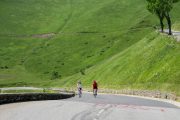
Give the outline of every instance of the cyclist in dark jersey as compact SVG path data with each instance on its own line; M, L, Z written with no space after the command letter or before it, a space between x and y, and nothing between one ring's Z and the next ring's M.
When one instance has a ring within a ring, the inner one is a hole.
M82 86L81 81L78 81L77 86L79 98L83 97L82 96Z

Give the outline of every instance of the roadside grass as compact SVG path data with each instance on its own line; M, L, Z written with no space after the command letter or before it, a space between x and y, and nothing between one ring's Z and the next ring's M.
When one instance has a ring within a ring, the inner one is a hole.
M0 92L2 93L0 94L4 93L2 94L9 93L43 93L43 91L41 90L4 90Z
M31 89L33 90L29 90L23 89L25 90L21 89L23 90L1 90L0 94L4 94L9 93L7 94L12 93L59 93L57 91L46 89L45 88L41 90L35 90Z
M179 13L180 9L179 5L180 7L180 2L177 2L179 3L175 4L173 9L171 13L172 20L173 22L173 27L172 25L173 30L180 31L180 16Z
M173 24L173 30L178 31L180 31L180 22L177 22Z

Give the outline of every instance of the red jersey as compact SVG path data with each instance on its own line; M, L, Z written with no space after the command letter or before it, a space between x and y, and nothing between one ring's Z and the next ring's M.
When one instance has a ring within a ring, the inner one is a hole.
M97 82L94 81L93 85L93 89L98 89L98 87Z

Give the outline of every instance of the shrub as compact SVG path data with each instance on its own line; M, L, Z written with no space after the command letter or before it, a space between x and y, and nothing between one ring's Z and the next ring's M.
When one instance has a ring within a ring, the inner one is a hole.
M87 65L86 67L87 69L93 66L94 65Z
M52 73L51 80L54 80L60 78L61 76L57 71L53 71Z
M83 43L86 45L89 43L87 42Z
M5 70L6 69L10 68L8 66L4 66Z
M80 72L82 75L85 75L85 69L81 69Z

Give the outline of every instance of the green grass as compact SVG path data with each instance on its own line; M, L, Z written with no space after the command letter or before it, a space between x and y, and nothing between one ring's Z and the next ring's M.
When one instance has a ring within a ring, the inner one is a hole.
M27 90L23 89L25 90L4 90L0 92L2 94L4 94L9 93L7 94L12 93L59 93L56 91L46 89L40 90Z
M178 12L176 11L180 11L179 7L180 3L178 3L174 5L174 8L171 13L173 15L171 15L173 19L173 23L174 21L173 26L173 28L172 26L173 30L175 30L180 31L180 17Z
M180 22L176 22L173 26L173 30L180 31Z
M177 43L171 38L155 33L153 27L158 26L158 20L155 16L150 14L146 9L146 2L141 0L55 0L27 0L29 1L19 0L14 1L6 0L1 0L0 3L0 62L0 87L20 86L63 87L75 87L77 80L82 79L84 87L89 87L93 79L97 79L100 84L101 88L122 89L122 88L131 89L159 89L165 91L169 91L176 92L179 96L179 80L180 76L179 69L179 43ZM176 3L171 13L174 29L179 30L180 13L179 3ZM45 33L57 33L51 38L41 38L29 37L34 34L42 34ZM53 79L55 71L59 74L57 79Z
M71 0L42 0L44 1L38 0L31 0L27 1L21 0L14 1L8 0L4 0L0 1L0 17L1 15L0 23L4 23L0 25L1 30L0 34L4 35L5 34L32 34L36 33L37 34L39 33L56 32L59 28L61 26L65 23L64 22L68 16L70 6L69 1Z
M97 80L102 88L121 89L137 89L160 90L165 91L174 92L180 95L179 90L180 86L179 82L180 74L179 70L180 62L179 63L180 55L179 51L180 49L180 44L176 42L173 38L168 38L167 36L156 34L158 33L152 33L132 46L121 52L107 59L95 66L89 69L85 73L85 75L77 74L59 81L52 83L52 86L60 85L62 81L65 82L65 86L69 87L71 86L75 86L76 81L82 80L84 87L91 87L91 83L93 80Z
M43 93L43 91L41 90L5 90L0 93L6 94L4 93Z

